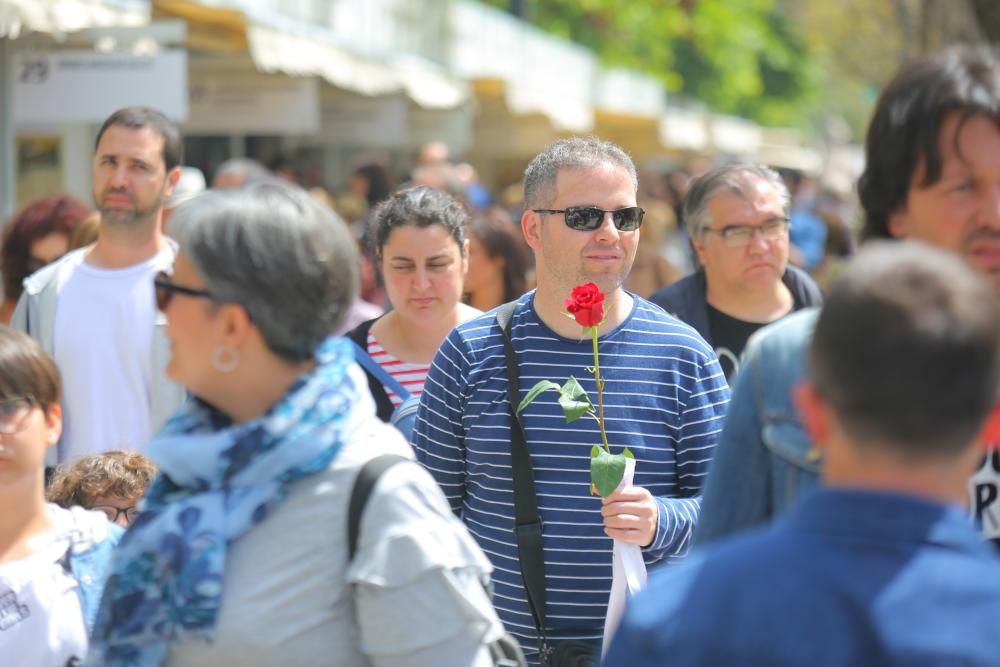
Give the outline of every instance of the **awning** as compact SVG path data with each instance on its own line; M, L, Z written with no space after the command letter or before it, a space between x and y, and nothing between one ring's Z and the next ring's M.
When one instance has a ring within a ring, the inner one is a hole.
M157 13L182 18L189 22L189 45L209 51L247 51L258 71L295 76L317 76L342 89L364 95L373 96L403 92L416 104L427 109L450 109L462 105L470 96L468 85L463 81L450 76L439 66L423 58L395 53L360 53L356 48L346 44L332 29L277 13L251 4L221 0L155 0Z
M475 82L485 81L495 88L498 81L510 112L520 115L540 114L546 117L558 131L581 133L592 131L594 123L592 92L597 63L594 55L585 48L552 36L501 11L484 5L464 1L453 4L451 15L454 39L451 57L452 68L460 75Z
M247 26L248 49L255 64L261 71L298 76L314 75L322 77L337 87L367 95L384 95L402 90L418 105L427 109L450 109L461 105L470 95L466 84L447 75L441 68L422 58L410 55L395 55L379 60L363 57L337 44L334 38L268 25L256 21Z
M33 32L52 34L65 34L88 28L116 26L140 26L149 22L151 4L150 0L0 0L0 37L16 38L22 34Z

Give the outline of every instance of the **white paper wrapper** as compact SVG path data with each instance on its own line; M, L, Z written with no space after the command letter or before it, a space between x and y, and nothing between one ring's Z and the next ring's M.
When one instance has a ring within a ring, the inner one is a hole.
M628 597L645 587L647 580L647 573L640 546L633 544L628 544L614 539L613 546L613 578L605 624L602 657L605 653L624 612ZM623 478L617 489L623 489L632 486L635 464L635 459L626 459L626 466Z

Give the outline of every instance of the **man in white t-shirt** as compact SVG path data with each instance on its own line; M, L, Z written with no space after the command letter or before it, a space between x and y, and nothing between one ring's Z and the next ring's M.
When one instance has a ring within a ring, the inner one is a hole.
M167 380L163 372L169 356L164 317L156 308L153 286L154 275L171 267L175 250L162 231L162 206L179 179L182 144L178 129L159 111L142 107L127 107L114 112L103 124L97 137L93 168L93 197L101 215L98 239L93 245L72 252L25 280L23 294L12 318L12 326L30 333L56 360L64 382L64 432L58 448L58 462L113 449L141 450L151 435L184 399L183 389Z

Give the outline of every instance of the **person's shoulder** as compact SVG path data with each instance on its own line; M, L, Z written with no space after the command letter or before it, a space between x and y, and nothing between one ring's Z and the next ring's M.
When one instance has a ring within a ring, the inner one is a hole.
M747 359L754 358L769 357L775 355L787 356L802 354L811 340L820 311L819 307L811 307L794 312L783 318L760 329L751 336L747 343L744 353Z
M504 304L488 311L479 313L472 313L472 316L461 323L452 330L446 340L461 349L475 354L502 345L502 331L498 318L499 311L508 305ZM515 303L512 319L512 329L518 327L523 315L530 306L529 293L519 298Z
M822 291L816 282L807 272L795 266L788 264L781 280L792 293L800 308L822 305L823 300Z
M65 272L71 270L82 262L87 248L83 247L69 252L60 258L27 277L23 282L24 293L32 297L36 296L59 279Z
M690 325L656 304L636 295L631 295L635 302L633 313L628 323L630 334L642 336L652 335L658 337L649 341L657 340L682 346L688 346L698 354L710 357L714 356L714 352L698 331Z
M667 311L672 312L681 307L691 297L694 292L698 291L701 278L701 272L697 271L687 275L672 283L655 291L650 297L650 301Z

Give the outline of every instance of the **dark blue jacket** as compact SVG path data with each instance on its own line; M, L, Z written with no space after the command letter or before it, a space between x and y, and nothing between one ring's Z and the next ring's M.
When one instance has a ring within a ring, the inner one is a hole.
M669 313L696 329L701 336L712 346L713 343L709 329L709 321L707 303L707 284L704 268L697 271L674 283L655 292L650 299ZM810 276L802 270L789 265L782 277L782 281L792 294L793 300L793 311L808 307L822 305L822 295L819 288Z

